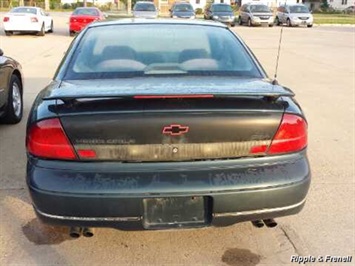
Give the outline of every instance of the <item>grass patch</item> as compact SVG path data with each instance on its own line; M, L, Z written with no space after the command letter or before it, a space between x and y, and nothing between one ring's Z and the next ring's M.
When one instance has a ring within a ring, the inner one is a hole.
M342 14L313 14L314 18L314 23L317 24L355 24L355 17L354 15Z

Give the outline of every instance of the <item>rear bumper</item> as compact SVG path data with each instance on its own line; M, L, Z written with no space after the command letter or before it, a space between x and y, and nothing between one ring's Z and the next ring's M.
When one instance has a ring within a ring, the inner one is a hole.
M37 160L29 158L27 172L27 180L34 207L39 218L47 223L70 226L113 227L124 229L141 229L144 215L143 198L187 197L202 196L209 199L209 219L205 226L225 226L239 222L278 217L298 213L303 207L309 187L311 176L308 161L304 153L290 155L271 158L245 159L213 162L175 163L130 164L102 163L75 163Z
M28 24L20 23L3 23L3 26L5 31L24 32L37 32L41 30L42 25L43 24L39 22L37 23L26 23Z
M69 31L74 32L79 32L89 24L91 23L81 23L77 22L75 23L70 23L69 30Z

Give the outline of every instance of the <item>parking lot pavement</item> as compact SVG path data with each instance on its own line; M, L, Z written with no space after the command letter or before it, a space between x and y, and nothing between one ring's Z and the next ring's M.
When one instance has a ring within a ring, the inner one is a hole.
M309 122L309 154L313 175L313 180L306 207L299 215L278 219L279 225L276 229L255 229L249 222L225 228L210 228L199 230L125 232L112 229L97 229L94 238L69 239L65 228L55 228L41 224L35 217L25 185L25 156L24 141L26 118L21 124L13 126L0 125L0 265L19 264L158 264L262 265L289 264L291 255L315 256L330 255L344 256L355 255L355 178L354 168L355 134L355 36L353 30L344 30L338 31L336 27L330 28L316 27L311 29L303 28L285 28L283 38L278 76L280 82L294 90L298 100L304 108ZM48 83L72 39L68 35L68 14L54 14L55 32L44 37L25 35L6 37L0 28L0 46L6 54L15 58L22 64L25 76L25 118L37 93ZM280 28L258 28L236 27L232 29L241 36L252 49L270 75L274 74Z

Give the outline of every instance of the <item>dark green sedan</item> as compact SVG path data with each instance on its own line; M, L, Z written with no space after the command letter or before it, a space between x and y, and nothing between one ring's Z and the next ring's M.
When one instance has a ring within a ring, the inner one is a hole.
M305 203L311 176L307 155L307 121L292 91L269 79L261 66L244 42L224 24L206 21L174 20L127 19L123 20L91 24L74 39L50 84L38 94L29 117L27 128L27 182L36 214L45 223L70 227L70 236L93 236L92 227L111 227L123 229L164 229L197 228L209 226L225 226L248 221L259 227L264 225L271 227L277 225L273 218L299 213Z

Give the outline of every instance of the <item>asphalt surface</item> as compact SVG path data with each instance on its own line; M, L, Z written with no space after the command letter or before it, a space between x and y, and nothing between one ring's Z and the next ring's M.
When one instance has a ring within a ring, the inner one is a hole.
M309 120L309 157L312 167L313 179L306 206L299 215L277 219L279 226L273 229L256 229L248 222L225 228L208 228L200 230L125 232L112 229L97 229L93 238L70 239L66 228L56 228L41 224L35 217L25 183L25 171L26 163L24 143L26 119L35 96L51 79L72 38L68 36L67 14L56 14L54 18L55 32L42 37L27 35L5 37L1 27L0 44L6 55L16 58L23 66L25 77L25 110L23 123L12 126L0 125L0 265L57 264L80 265L158 264L213 265L267 265L290 264L291 255L312 256L317 257L327 255L341 256L352 255L353 261L343 265L353 265L355 252L355 188L354 184L355 118L355 28L338 27L284 28L278 75L279 82L293 89ZM234 29L252 49L270 76L274 75L280 32L280 28L258 28L236 27Z

